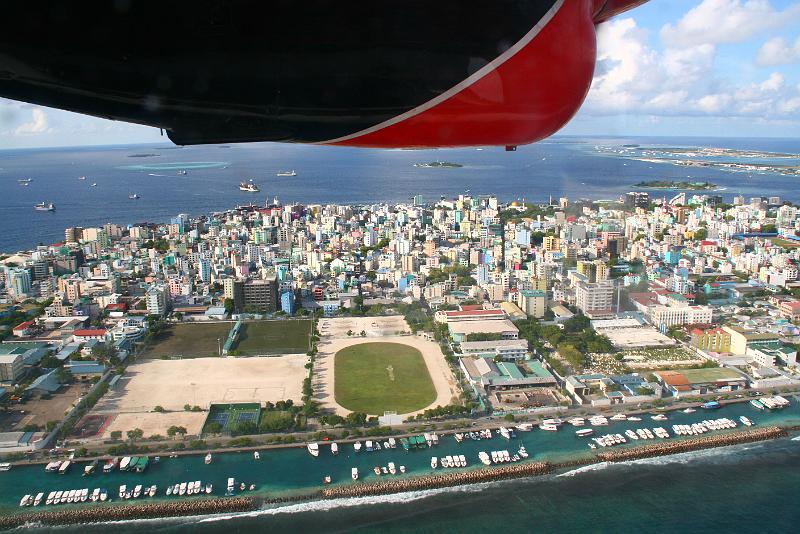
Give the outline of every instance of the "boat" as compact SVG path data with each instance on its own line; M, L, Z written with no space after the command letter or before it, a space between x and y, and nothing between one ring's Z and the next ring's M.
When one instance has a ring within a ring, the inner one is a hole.
M41 502L44 496L44 494L43 492L39 492L36 496L33 501L33 506L38 506Z
M351 476L353 480L358 480L359 475L357 467L353 467L351 470Z
M213 484L209 483L205 485L205 493L207 494L211 494L213 490Z
M404 465L400 465L399 468L401 474L402 474L406 473L406 467Z
M754 407L760 410L764 410L766 408L763 403L756 399L752 399L751 401L750 399L750 404Z
M101 502L105 502L108 498L108 491L105 489L101 489L100 493L100 497L99 497Z
M354 446L354 451L357 453L361 451L362 445L360 441L358 441L354 443L353 448Z
M119 470L122 471L127 471L131 463L132 459L131 457L123 457L119 464Z
M377 475L380 476L381 474L381 470L380 466L376 466L373 468L373 472Z
M395 475L397 474L397 470L395 465L394 462L389 462L388 465L388 470L390 474Z
M651 419L657 421L663 421L667 420L667 416L663 414L657 414L651 416Z
M99 460L94 460L89 464L84 467L84 471L83 476L87 476L92 474L95 470L98 464L99 464Z
M129 194L128 198L134 200L138 199L141 197L136 193L132 193L130 194Z
M367 452L371 452L374 450L373 443L371 440L366 440L365 443L365 449Z
M90 184L90 187L96 187L97 185L97 183L94 183Z
M505 427L501 427L499 430L502 437L503 437L508 440L512 439L511 438L511 435L509 430Z
M558 431L558 426L557 426L553 424L547 424L543 423L539 425L539 429L546 431Z
M67 473L72 463L70 460L67 460L62 463L58 469L58 474L63 475Z
M134 498L138 498L141 496L142 490L142 486L143 485L139 484L135 486L133 496Z
M9 463L3 462L5 463L0 463L0 472L9 471L12 467L13 466Z
M260 460L260 455L259 451L254 451L254 453L253 455L255 460Z
M155 497L157 493L157 485L151 485L149 489L149 496L151 497Z
M609 419L615 421L623 421L627 420L627 415L623 413L619 413L610 417Z
M323 477L323 484L327 484L326 485L331 483L331 476L329 475L325 475L327 476Z
M51 201L50 203L40 202L40 203L35 204L34 209L38 211L55 211L55 206Z
M207 465L211 463L212 461L212 455L209 451L205 457L204 459L204 463Z
M120 498L124 498L127 490L126 484L125 486L124 484L119 486L119 496Z
M173 486L168 486L166 490L166 495L169 496L171 495L173 490L172 487Z
M290 171L278 171L275 176L282 177L293 177L297 176L297 174L294 169Z
M438 458L434 456L434 457L431 458L431 464L430 464L432 469L436 469L438 465Z
M248 180L250 181L244 182L240 182L239 187L240 191L249 192L259 192L260 190L258 186L254 183L252 179Z
M32 497L28 494L27 494L22 497L19 506L22 507L28 506L31 502Z
M45 471L48 472L57 472L61 464L61 461L52 461L54 462L49 462L45 467Z
M517 454L522 458L528 458L529 456L529 454L524 446L525 445L521 446L520 447Z
M626 419L629 421L636 422L640 422L642 419L639 417L634 416L630 416Z
M314 457L318 457L319 455L319 447L318 443L314 442L307 444L307 449L309 453L310 454Z
M227 481L227 489L226 491L227 495L233 495L233 494L235 490L235 480L233 477L229 477Z
M717 409L721 407L721 403L714 401L709 401L701 405L702 408L708 410L713 409Z
M686 414L690 414L696 412L696 409L690 407L683 410L681 411Z
M491 460L488 454L484 451L480 451L478 455L481 462L485 465L491 465Z
M30 178L25 178L27 179L20 179L16 180L22 185L28 185L34 179Z
M109 473L119 464L119 460L118 456L113 458L106 461L103 467L103 473Z
M533 427L533 423L521 423L515 426L518 431L527 432L531 431Z
M388 440L389 445L391 449L395 449L397 445L395 438L391 437Z
M590 428L585 428L587 429L582 429L578 430L575 432L576 436L581 437L589 436L589 435L593 434L594 430Z
M331 445L331 454L336 455L338 454L338 445L336 442L332 442Z
M745 416L740 416L740 421L746 426L753 426L753 423L750 419Z
M79 180L84 181L82 180L86 180L86 177L84 176L79 176L78 179Z

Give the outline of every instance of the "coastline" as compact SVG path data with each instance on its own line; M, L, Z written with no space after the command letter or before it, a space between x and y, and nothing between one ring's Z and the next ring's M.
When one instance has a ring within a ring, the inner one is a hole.
M790 431L798 429L798 426L768 426L760 428L730 432L726 434L703 436L679 441L661 442L625 449L598 452L592 457L554 463L543 461L534 461L494 467L485 467L459 472L435 474L373 482L363 482L327 488L314 492L287 498L259 499L248 497L237 497L90 507L64 510L20 513L0 517L0 529L9 529L33 523L56 525L104 522L108 521L191 516L231 512L236 513L253 511L263 504L276 504L280 503L393 494L411 491L450 487L519 478L542 476L561 470L609 462L622 462L776 439L788 437Z

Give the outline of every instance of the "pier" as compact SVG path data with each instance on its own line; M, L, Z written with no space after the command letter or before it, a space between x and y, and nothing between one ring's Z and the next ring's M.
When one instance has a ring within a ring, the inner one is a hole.
M518 464L506 465L499 467L483 468L464 472L436 474L426 476L362 483L323 489L320 494L325 498L354 497L376 495L446 487L508 479L544 475L553 471L553 465L543 462L530 462Z
M0 516L0 529L9 529L29 524L59 525L142 519L188 516L218 513L245 512L255 510L258 504L254 499L247 497L236 497L234 498L224 498L189 500L177 502L168 502L77 508L50 511L46 511Z
M712 448L762 441L784 437L788 435L786 430L776 426L767 427L720 435L712 435L677 441L656 443L632 448L598 452L596 456L600 461L617 462L677 454Z

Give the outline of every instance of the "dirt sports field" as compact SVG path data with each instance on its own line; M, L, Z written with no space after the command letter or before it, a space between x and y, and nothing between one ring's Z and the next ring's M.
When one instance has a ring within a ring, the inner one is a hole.
M302 395L302 382L307 372L304 366L307 360L306 355L287 355L279 357L251 358L201 358L182 360L151 360L129 366L115 389L108 392L92 411L92 415L113 415L114 419L106 426L103 435L107 437L115 430L125 432L134 428L141 428L146 436L157 434L164 435L171 425L185 426L190 434L199 433L207 412L184 412L184 405L199 406L205 410L212 403L261 402L291 399L300 403ZM155 406L162 406L167 413L152 412Z

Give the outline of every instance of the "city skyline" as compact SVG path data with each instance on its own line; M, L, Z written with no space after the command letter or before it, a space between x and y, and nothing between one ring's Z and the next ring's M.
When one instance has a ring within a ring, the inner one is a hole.
M792 137L800 134L800 33L797 29L800 18L800 3L786 0L681 0L672 2L649 2L622 16L600 26L598 37L598 58L593 83L583 107L559 135L629 135L767 137ZM0 98L0 148L11 148L148 143L167 141L156 128L105 120Z

